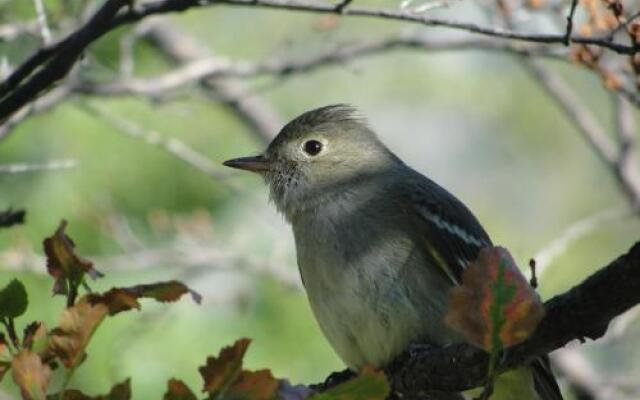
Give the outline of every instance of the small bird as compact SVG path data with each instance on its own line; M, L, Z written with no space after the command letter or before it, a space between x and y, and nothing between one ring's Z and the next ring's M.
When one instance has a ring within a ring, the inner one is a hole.
M319 326L333 348L350 369L357 370L367 364L382 367L404 352L414 343L448 344L464 341L444 323L450 288L460 283L465 266L475 259L480 249L491 245L490 238L471 211L459 200L436 183L409 167L381 142L355 108L339 103L305 112L287 124L261 155L227 160L224 166L260 173L268 185L272 201L293 228L299 270L311 307ZM530 399L561 400L562 396L545 357L528 366L505 373L498 378L492 399L526 400Z

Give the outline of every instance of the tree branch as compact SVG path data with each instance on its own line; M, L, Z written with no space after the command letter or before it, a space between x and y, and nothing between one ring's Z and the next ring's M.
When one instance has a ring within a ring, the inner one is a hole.
M90 103L82 103L81 108L91 115L109 124L116 129L129 136L155 146L176 157L191 167L217 180L230 190L237 191L243 190L235 182L228 180L229 177L218 163L214 163L202 154L193 149L180 140L175 138L164 139L158 132L146 130L133 122L119 116L118 114L107 109Z
M419 36L400 35L384 38L337 48L300 60L277 58L271 58L257 62L231 62L221 57L207 57L193 58L172 71L151 78L125 78L105 83L99 83L84 81L74 85L74 90L79 93L107 96L128 95L140 95L157 99L168 92L198 81L222 78L248 78L265 75L287 76L309 72L321 68L345 63L363 57L380 54L400 49L435 51L491 51L530 56L536 56L561 60L561 53L540 45L521 44L506 42L497 42L485 39L430 39Z
M559 348L576 339L583 341L587 338L595 340L603 335L612 319L640 302L640 242L638 242L630 250L570 290L545 302L546 315L530 338L524 342L506 350L499 368L502 371L525 364L538 357ZM465 390L483 385L487 378L489 354L468 344L455 344L441 348L427 345L416 346L388 366L386 371L395 391L402 395L411 397L421 393L435 390L454 392Z
M86 24L68 36L60 42L51 46L43 47L12 73L0 86L0 121L4 122L7 118L67 74L86 47L91 43L114 27L111 23L114 16L125 6L131 2L127 0L107 0ZM43 64L42 68L36 72L25 83L21 83Z
M634 210L640 210L640 174L637 170L638 166L633 162L628 162L635 156L632 152L634 140L633 122L624 109L618 113L620 137L624 138L620 146L614 142L588 108L561 77L534 60L523 58L522 62L525 67L545 90L557 103L604 164L612 171L623 192L627 196L629 203ZM617 103L622 107L629 105ZM620 101L626 104L626 99ZM621 116L620 112L626 113Z
M106 0L92 18L76 31L57 43L44 47L34 54L15 70L0 87L0 121L3 121L57 81L65 76L86 47L103 35L121 25L138 21L150 15L184 11L190 8L205 6L238 6L252 8L261 8L318 13L336 13L336 6L330 4L312 3L296 0L158 0L128 7L130 0ZM534 43L561 44L565 42L565 34L526 33L445 19L422 16L404 10L386 9L375 9L351 6L341 9L341 15L356 17L363 17L407 22L432 27L441 27L499 39L507 39ZM574 36L570 38L571 43L586 44L603 48L622 54L634 55L640 51L640 46L621 44L608 37L592 37Z
M268 144L284 123L274 110L265 102L252 93L249 87L241 82L211 79L206 76L198 82L205 94L214 101L222 101L230 110L234 114L249 127L259 141L264 145ZM143 36L175 63L183 65L207 58L214 58L203 44L198 42L191 36L185 33L169 22L164 20L155 20L148 28Z

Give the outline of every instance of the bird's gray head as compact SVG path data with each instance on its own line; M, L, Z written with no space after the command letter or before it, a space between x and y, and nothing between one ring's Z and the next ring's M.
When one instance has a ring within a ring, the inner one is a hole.
M330 105L306 112L286 124L264 152L258 156L238 158L226 161L223 165L259 173L264 177L270 188L271 197L278 208L289 219L298 211L321 203L332 195L348 190L359 183L401 164L399 160L382 144L354 107L346 105Z

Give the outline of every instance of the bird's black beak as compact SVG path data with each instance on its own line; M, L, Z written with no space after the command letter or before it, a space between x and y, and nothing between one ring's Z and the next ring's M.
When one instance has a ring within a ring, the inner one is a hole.
M223 162L223 165L229 167L258 173L267 171L269 168L269 163L267 158L261 155L257 155L259 156L244 157L232 159Z

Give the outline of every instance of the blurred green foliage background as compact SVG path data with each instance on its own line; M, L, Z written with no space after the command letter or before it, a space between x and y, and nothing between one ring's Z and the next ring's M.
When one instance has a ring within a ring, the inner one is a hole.
M106 277L91 284L92 289L179 278L204 295L201 307L185 300L173 305L143 304L143 311L114 316L100 328L88 350L89 356L70 385L98 395L130 375L135 399L161 398L167 378L178 377L199 388L198 366L221 347L244 335L254 339L246 360L251 368L271 368L276 376L307 383L319 381L342 366L318 330L297 278L292 234L268 202L266 191L257 177L229 171L229 180L241 188L235 191L152 145L123 134L86 111L82 104L94 103L165 137L179 139L217 163L228 158L256 153L264 145L223 105L188 87L169 101L153 103L141 98L75 97L50 112L27 119L0 145L0 164L39 162L58 159L76 159L78 166L69 170L0 174L0 210L12 206L28 210L26 225L0 231L0 287L16 276L26 284L31 304L28 314L19 320L20 328L33 319L54 327L65 302L51 295L52 280L46 276L41 244L64 217L81 254L93 260ZM359 107L385 142L403 159L462 198L479 217L496 242L509 248L521 265L574 222L607 209L623 208L626 204L613 179L558 108L508 55L473 52L427 53L397 51L284 78L260 77L246 81L285 121L310 108L336 102L351 103ZM345 19L329 30L318 30L319 15L213 7L171 16L170 20L218 53L234 60L259 60L269 56L303 58L344 43L351 43L393 32L424 29L395 23ZM542 275L540 291L545 298L565 290L625 250L640 236L640 221L635 217L604 224L572 245ZM640 372L640 327L636 324L619 343L589 344L590 354L608 375L622 369ZM90 50L92 78L107 81L118 75L120 41L134 28L124 27L97 41ZM610 123L609 96L594 77L555 65L580 92L603 123ZM141 41L135 47L135 76L150 76L171 69L152 47ZM0 56L17 65L39 46L39 37L27 36L19 41L0 43ZM0 22L32 20L35 16L31 1L0 0ZM53 22L78 11L82 2L51 0L45 2ZM16 395L4 379L0 392Z

